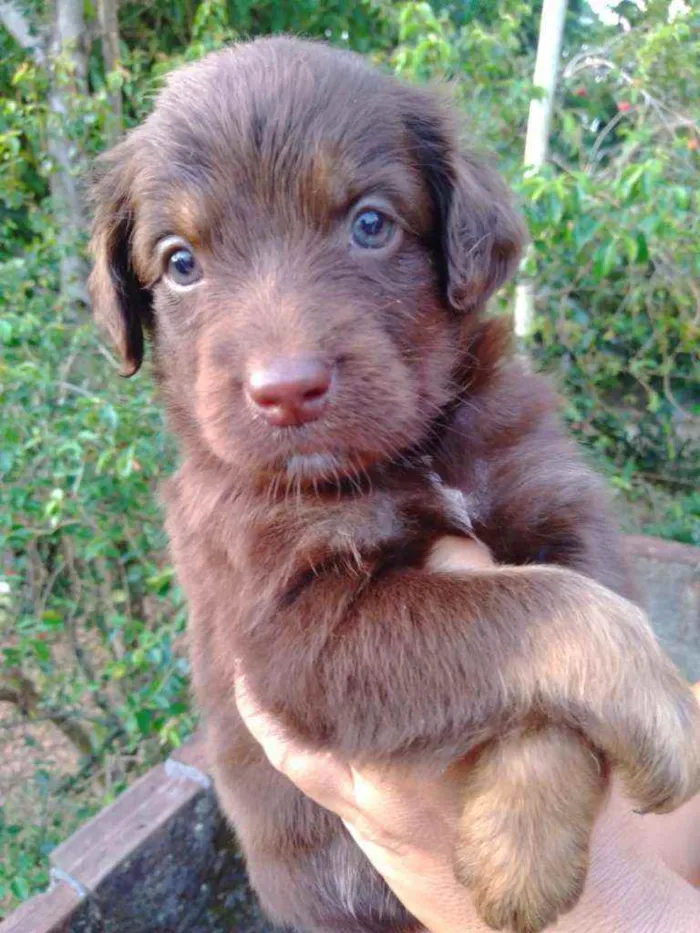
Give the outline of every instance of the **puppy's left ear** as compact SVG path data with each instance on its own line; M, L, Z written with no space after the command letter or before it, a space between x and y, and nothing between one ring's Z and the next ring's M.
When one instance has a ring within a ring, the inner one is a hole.
M412 116L409 127L431 196L438 226L435 248L440 260L447 300L457 310L466 312L483 307L491 295L515 273L527 236L525 224L513 205L512 194L499 174L474 155L460 150L450 119L443 112L420 118Z
M446 266L448 299L455 309L467 311L482 307L493 293L516 272L527 236L525 224L512 203L512 196L501 176L497 172L469 154L460 153L454 157L452 190L443 229L443 247Z
M94 263L89 280L89 292L96 322L109 334L125 365L124 375L132 375L140 368L144 353L144 330L151 330L153 321L150 291L142 287L132 263L131 255L133 231L133 190L137 165L131 136L101 157L91 192L94 209L94 220L90 247Z

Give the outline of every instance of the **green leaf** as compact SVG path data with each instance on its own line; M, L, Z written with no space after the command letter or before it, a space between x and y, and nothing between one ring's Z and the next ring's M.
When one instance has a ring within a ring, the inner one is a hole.
M617 241L613 239L608 244L605 250L602 261L601 273L603 277L608 276L616 267L618 263L618 246Z
M645 165L643 164L629 166L623 173L621 185L621 191L626 199L630 197L635 187L645 172Z
M28 881L23 877L14 877L10 883L10 889L16 898L21 901L28 899L30 895L30 887Z
M637 260L641 263L647 263L649 256L648 247L646 238L642 232L638 232L636 236L637 246Z
M54 609L50 609L44 611L41 617L42 622L49 628L61 628L64 623L64 615L60 612Z
M37 659L41 662L49 662L51 659L51 652L49 646L39 639L34 639L31 644L34 653Z
M140 732L145 736L151 735L153 730L153 711L146 709L142 709L135 712L134 717Z

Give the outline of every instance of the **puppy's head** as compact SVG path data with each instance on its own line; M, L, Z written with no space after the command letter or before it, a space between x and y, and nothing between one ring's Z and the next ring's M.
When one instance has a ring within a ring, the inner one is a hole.
M361 58L314 43L281 38L261 40L216 54L174 73L147 121L105 157L94 190L96 207L91 292L96 315L111 333L131 374L142 364L145 331L153 336L155 362L174 424L186 444L197 446L249 475L332 476L367 467L421 441L452 395L466 325L516 266L524 231L502 183L490 169L459 150L449 111L435 97L372 70Z

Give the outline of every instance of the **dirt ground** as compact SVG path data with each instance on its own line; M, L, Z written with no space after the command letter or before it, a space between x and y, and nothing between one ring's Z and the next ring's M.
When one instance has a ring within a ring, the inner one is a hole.
M20 797L28 782L33 781L36 771L40 769L47 771L53 776L69 775L77 769L80 756L77 750L52 723L42 722L35 723L24 722L13 705L0 702L0 746L2 750L0 757L0 806L12 795L15 799Z

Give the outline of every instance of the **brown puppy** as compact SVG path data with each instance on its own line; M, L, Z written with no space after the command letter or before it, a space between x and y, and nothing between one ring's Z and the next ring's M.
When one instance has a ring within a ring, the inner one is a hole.
M504 325L481 318L486 299L516 267L524 230L497 175L459 146L450 112L436 97L371 70L358 56L279 37L233 48L173 74L151 117L105 158L96 193L92 300L133 373L142 361L145 331L152 335L158 378L184 460L167 493L169 529L178 572L190 601L195 689L207 720L219 796L241 839L254 886L273 918L302 930L365 933L416 929L416 925L355 847L339 820L310 802L271 767L238 718L233 695L237 658L258 701L305 741L358 761L418 761L464 773L464 809L456 866L488 924L536 932L574 904L584 884L590 830L605 791L607 763L620 768L641 808L671 809L699 788L698 709L688 688L657 647L641 611L610 590L624 590L618 542L596 479L583 467L556 419L556 401L545 384L511 358ZM480 537L503 567L460 574L432 573L423 567L433 543L445 533Z

